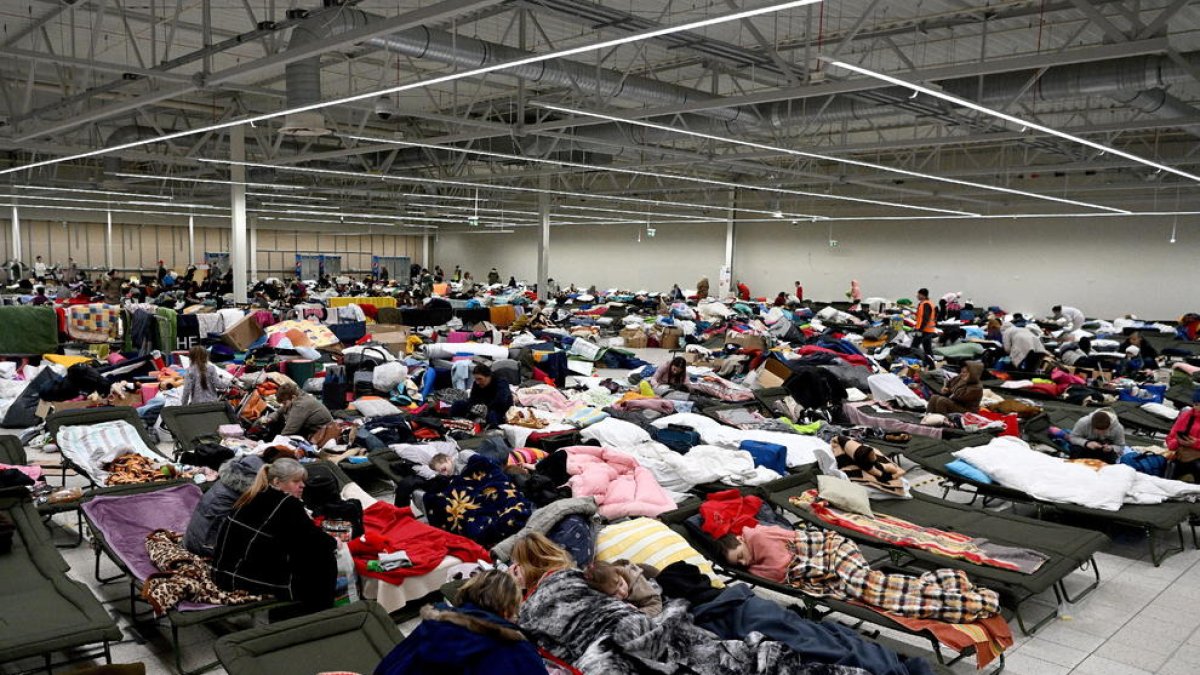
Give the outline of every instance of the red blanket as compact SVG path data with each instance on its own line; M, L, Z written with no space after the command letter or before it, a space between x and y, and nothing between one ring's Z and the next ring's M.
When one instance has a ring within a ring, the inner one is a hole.
M457 557L465 562L490 561L487 551L471 540L445 531L416 520L410 507L399 508L384 502L377 502L363 511L365 536L349 541L349 547L359 574L399 585L405 578L424 575L434 570L448 555ZM368 562L376 559L380 552L394 552L404 550L413 563L412 567L400 568L387 572L374 572L367 569Z

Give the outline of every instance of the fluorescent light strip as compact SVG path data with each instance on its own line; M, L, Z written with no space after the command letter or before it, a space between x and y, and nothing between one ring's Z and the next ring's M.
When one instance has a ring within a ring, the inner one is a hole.
M253 192L248 191L245 195L249 196L262 197L276 199L314 200L317 201L331 201L329 197L309 195L297 195L284 193L280 194Z
M719 15L678 25L639 32L599 42L526 57L386 88L379 90L340 98L222 122L151 138L138 140L77 154L34 162L24 165L0 170L0 175L106 154L193 135L211 132L246 124L253 124L289 115L386 96L412 90L474 77L525 65L534 64L590 52L603 51L619 46L676 33L691 31L713 25L731 22L817 3L822 0L790 0L759 8Z
M286 210L277 210L247 209L248 212L261 213L271 213L287 215L311 215L335 218L343 217L356 218L369 218L387 220L405 220L405 218L382 214L358 213L335 213L320 211L309 211L302 209L293 208ZM412 227L418 227L436 229L436 226L416 225Z
M830 65L909 89L915 92L924 94L1000 119L1020 128L1032 129L1073 142L1163 171L1171 173L1196 182L1200 182L1200 176L1195 175L1167 165L1093 141L1013 116L933 88L891 76L859 66L826 57L818 57Z
M248 187L271 188L293 190L307 190L312 188L305 186L300 186L281 184L276 184L226 180L197 178L188 178L172 176L159 176L135 173L114 172L108 175L119 177L153 180L172 181L190 183L233 185L240 185Z
M970 212L894 203L870 199L763 186L745 185L712 179L615 167L603 167L567 161L531 157L467 148L350 135L345 137L356 140L392 144L470 154L513 160L584 169L590 171L604 171L623 174L684 181L729 188L741 188L811 198L829 199L876 205L959 215L975 215ZM808 213L799 217L812 217Z
M669 132L688 136L783 154L840 163L963 186L1039 199L1088 208L1110 211L1116 213L1129 213L1129 211L1091 203L1078 201L998 186L951 178L937 176L879 164L803 151L749 141L740 140L623 117L585 111L556 105L535 103L539 107L564 113L601 119ZM752 190L754 186L744 186Z
M293 166L282 166L253 162L239 162L206 158L195 158L200 162L219 164L238 165L253 168L268 168L286 171L324 175L334 175L358 179L374 178L383 181L425 183L491 190L526 192L559 196L637 203L658 206L662 205L698 209L722 208L710 205L662 200L656 200L610 195L601 195L505 185L493 185L443 179L434 179L411 176L387 175ZM738 208L738 212L774 215L775 211L742 208ZM805 219L823 219L822 216L806 216ZM786 214L780 218L792 217Z
M60 191L83 194L92 194L111 195L127 197L135 197L168 200L174 200L173 196L140 193L90 189L82 188L73 188L53 186L12 185L11 188L35 190Z
M0 195L0 199L8 199L16 201L20 205L27 205L29 200L49 201L71 203L90 203L106 205L113 204L115 200L107 199L97 199L57 197L23 194L10 194L6 195ZM194 208L216 210L222 210L226 208L212 205L184 203L144 202L128 200L121 200L119 205L130 206L146 206L159 207L168 206L184 208Z
M18 207L22 210L38 210L85 211L91 213L119 213L174 216L192 216L228 220L228 214L203 213L198 214L186 212L139 210L133 209L109 208L85 207L58 205L35 205L19 204ZM167 206L165 203L158 206Z
M646 216L651 214L645 212L633 211L600 207L581 206L565 204L555 206L560 210L581 210ZM655 217L664 217L677 218L684 222L688 220L699 220L708 221L707 217L687 214L659 213L654 213Z

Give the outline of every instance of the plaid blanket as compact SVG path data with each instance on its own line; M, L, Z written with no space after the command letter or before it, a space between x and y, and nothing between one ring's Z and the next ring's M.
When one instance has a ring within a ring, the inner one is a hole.
M966 560L973 563L1028 574L1035 572L1050 558L1043 553L1030 549L1003 546L962 534L918 525L909 521L877 513L873 517L835 509L818 499L818 491L814 489L790 498L790 503L805 509L827 524L865 534L893 545L930 551L944 557Z
M78 341L99 343L121 338L120 306L99 303L82 305L73 305L65 307L66 317L66 331L71 338Z
M875 608L902 616L923 619L935 619L952 623L970 623L998 614L1000 609L998 595L995 591L976 587L961 570L939 569L927 572L918 577L886 573L872 569L855 544L839 534L815 528L796 531L788 546L793 561L787 573L787 583L807 593L847 600L856 600Z

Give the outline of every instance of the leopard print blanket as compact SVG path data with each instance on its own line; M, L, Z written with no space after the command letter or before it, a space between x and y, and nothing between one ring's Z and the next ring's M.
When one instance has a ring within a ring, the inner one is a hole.
M187 550L182 544L182 535L172 531L159 529L152 532L147 536L146 549L151 560L160 571L146 579L142 588L142 596L151 606L157 616L161 616L181 602L187 602L217 605L237 605L263 601L266 597L241 591L226 591L218 587L212 578L210 561Z

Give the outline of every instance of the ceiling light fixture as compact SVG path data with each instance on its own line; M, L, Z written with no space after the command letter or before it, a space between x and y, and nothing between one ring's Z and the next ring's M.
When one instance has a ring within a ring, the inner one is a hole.
M360 180L370 178L386 181L423 183L495 190L523 192L589 199L599 199L659 206L671 206L706 210L717 207L704 204L608 195L601 195L517 186L501 185L491 185L445 179L436 179L403 175L389 175L294 166L277 166L263 163L204 158L196 158L196 161L217 164L238 165L250 168L269 168L284 171L322 175L333 175ZM773 212L757 209L739 208L739 212L769 215ZM823 220L823 216L804 216Z
M960 215L974 215L970 212L917 206L856 197L813 192L766 186L740 184L726 181L667 173L655 172L608 166L600 167L581 163L532 157L475 149L390 139L347 135L346 138L360 141L381 143L439 150L499 158L517 161L524 161L576 168L592 171L601 170L616 173L685 181L731 188L740 188L805 197L846 201ZM808 214L796 214L803 217L812 217Z
M967 108L1002 120L1018 128L1027 128L1070 141L1135 162L1180 176L1196 182L1200 182L1200 176L1130 153L1093 141L1043 125L1016 117L950 94L930 86L919 84L835 59L821 56L820 59L830 65L909 89L915 92L923 93L959 106Z
M138 179L171 181L193 183L231 185L238 185L249 187L268 188L290 190L306 190L312 188L305 186L238 181L214 179L192 178L169 176L157 176L148 174L117 172L108 174L112 176Z
M73 188L54 186L12 185L12 188L34 190L59 191L83 194L95 194L145 198L169 200L173 200L175 197L168 195L160 195L131 192L126 192L103 190L84 188Z
M1078 201L1015 189L932 175L874 163L814 153L749 141L735 139L629 118L592 112L550 104L534 103L540 107L563 113L589 117L638 126L724 143L795 156L840 163L963 186L999 192L1071 205L1110 211L1116 213L1130 213L1128 211L1091 203Z
M116 202L112 199L59 197L25 194L7 194L0 195L0 199L10 199L18 202L22 205L28 205L29 200L61 202L66 203L84 203L109 205ZM192 208L216 210L225 210L225 207L203 204L168 202L147 202L132 200L121 200L119 205L130 206L140 206L163 207L168 206L184 208Z
M396 94L407 91L479 76L516 67L592 52L602 52L618 46L729 22L735 22L754 17L818 3L823 0L790 0L761 7L718 15L673 26L643 31L593 43L530 56L439 76L373 91L343 97L212 124L66 156L43 160L0 170L0 175L96 156L242 125L256 123L290 115Z

